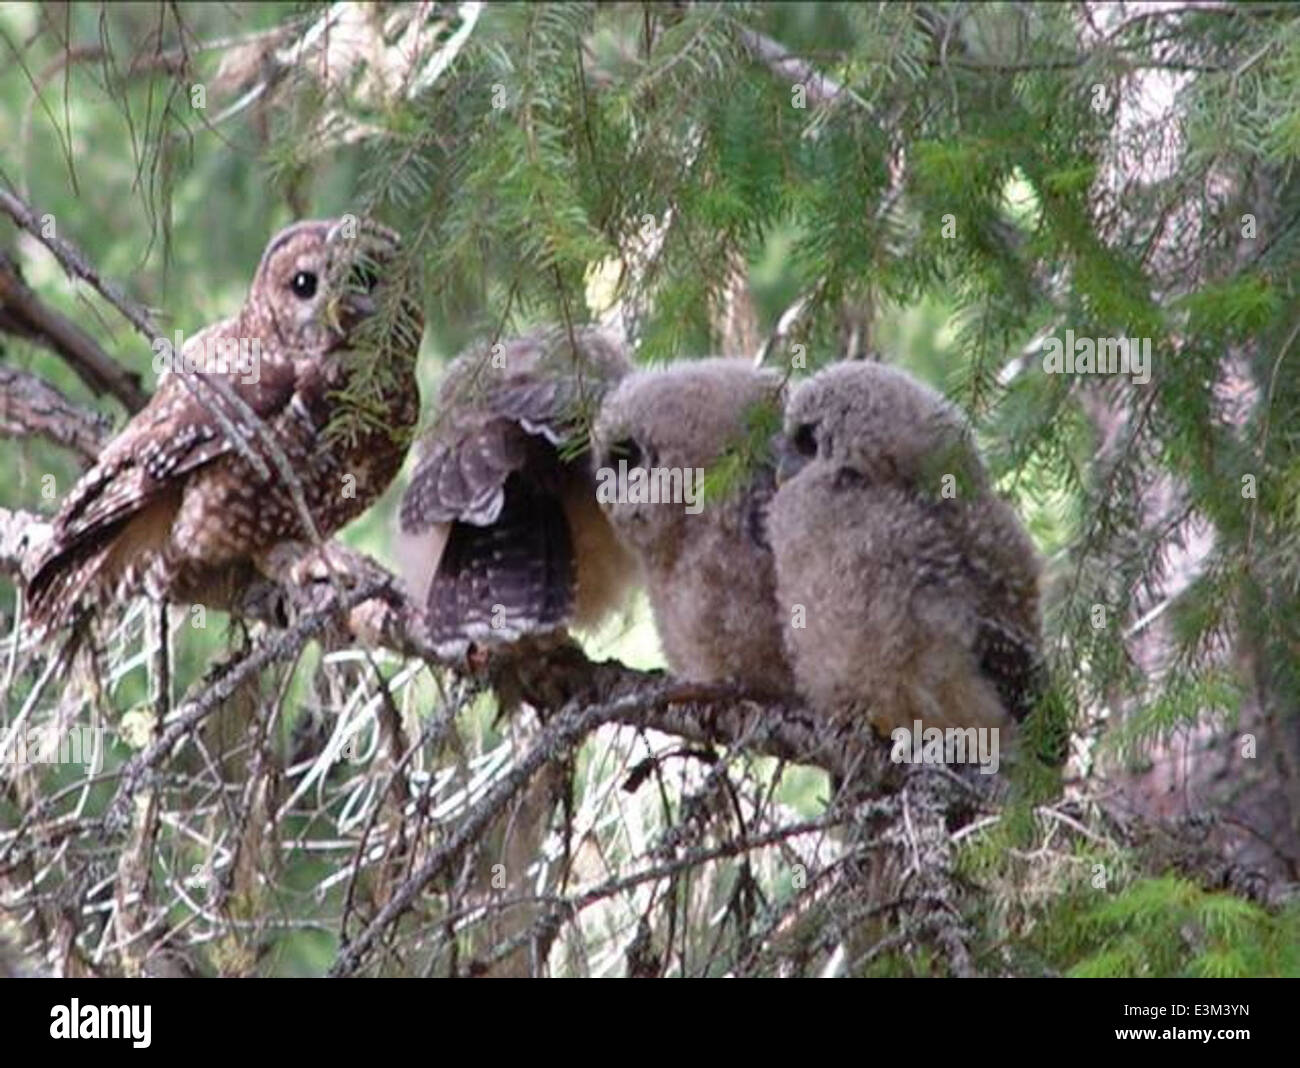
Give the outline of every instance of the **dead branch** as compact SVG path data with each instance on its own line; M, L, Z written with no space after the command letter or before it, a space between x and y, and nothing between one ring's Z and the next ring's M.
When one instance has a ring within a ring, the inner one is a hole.
M364 931L341 951L329 974L336 977L351 974L369 949L408 908L421 891L436 878L447 873L453 864L491 825L502 810L544 763L577 744L598 727L626 716L638 716L673 699L681 684L662 682L647 693L627 695L605 703L584 707L576 705L565 710L547 725L532 748L471 812L445 845L435 850L419 869L398 888L389 902Z
M72 449L87 461L93 461L107 437L112 422L101 413L75 405L55 388L36 376L20 370L0 367L0 436L16 437L41 436L59 445Z
M818 70L812 64L793 55L782 44L763 34L742 26L739 31L739 36L756 60L766 65L773 75L794 84L804 85L808 97L814 104L827 104L835 102L842 94L846 94L856 103L870 111L870 106L854 91L843 86L839 82Z
M45 304L23 280L15 260L0 251L0 331L40 344L65 360L88 387L97 394L109 394L120 400L130 413L137 411L147 400L138 375L126 369L104 351L94 339L76 324ZM11 195L0 189L0 209Z
M144 306L132 300L114 283L104 278L81 251L69 242L52 233L47 236L42 225L40 214L11 191L0 187L0 209L53 253L69 276L86 281L123 315L139 333L151 342L161 334L151 314Z
M525 701L541 709L556 709L573 702L614 702L613 722L672 733L699 744L746 747L779 758L813 764L836 774L848 773L855 758L847 732L826 729L795 701L783 704L757 700L733 688L671 682L663 673L631 669L617 661L591 662L574 643L504 647L483 658L476 670L466 663L450 664L436 652L421 609L406 596L402 582L375 561L334 541L328 544L332 577L351 593L346 600L347 619L336 639L344 636L440 667L474 673L490 683L510 671ZM334 607L327 606L272 640L228 677L221 679L199 706L177 712L196 716L195 723L225 698L249 672L291 655L323 628ZM23 574L43 542L43 521L33 514L0 509L0 570ZM241 612L270 623L283 619L286 605L302 604L302 593L268 582L248 594ZM671 699L663 699L664 686L671 686ZM359 598L356 589L371 591Z
M155 741L125 766L112 809L129 802L130 797L147 772L167 755L175 744L191 731L233 694L245 680L264 667L292 656L312 637L324 630L339 609L346 610L379 594L380 590L373 584L353 591L340 602L335 602L331 593L329 603L299 620L287 630L275 634L233 666L227 666L219 678L210 680L200 696L180 706Z

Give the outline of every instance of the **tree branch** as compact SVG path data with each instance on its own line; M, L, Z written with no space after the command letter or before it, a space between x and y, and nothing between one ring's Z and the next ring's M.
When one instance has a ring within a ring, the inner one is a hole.
M125 369L106 353L92 337L73 322L47 306L23 280L14 259L0 251L0 330L42 345L63 358L95 394L107 393L115 397L132 413L142 408L147 399L138 375ZM0 188L0 208L9 195Z
M39 435L57 444L74 450L84 458L91 461L96 457L111 427L111 420L101 413L74 405L63 394L41 379L24 371L0 367L0 436L21 437Z
M10 190L0 187L0 210L9 215L18 226L25 230L48 248L59 261L68 275L86 281L123 315L141 335L152 342L161 332L148 310L142 305L130 299L117 285L101 276L82 252L69 242L53 234L46 236L39 214Z

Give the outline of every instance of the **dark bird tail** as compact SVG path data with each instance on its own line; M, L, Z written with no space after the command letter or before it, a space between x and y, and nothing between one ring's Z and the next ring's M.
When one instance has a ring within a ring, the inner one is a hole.
M436 645L456 655L464 652L470 643L496 644L563 627L572 609L575 585L571 536L561 498L514 474L507 480L501 512L490 526L454 521L428 593L429 622Z

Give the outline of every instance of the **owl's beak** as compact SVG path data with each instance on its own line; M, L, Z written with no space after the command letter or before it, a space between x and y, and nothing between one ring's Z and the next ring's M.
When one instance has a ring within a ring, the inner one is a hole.
M372 294L366 292L348 291L341 296L338 303L341 307L344 317L355 322L375 314L378 309L378 304Z
M368 293L349 290L329 301L324 310L324 317L327 324L337 335L346 336L360 323L376 313L378 306L374 297Z

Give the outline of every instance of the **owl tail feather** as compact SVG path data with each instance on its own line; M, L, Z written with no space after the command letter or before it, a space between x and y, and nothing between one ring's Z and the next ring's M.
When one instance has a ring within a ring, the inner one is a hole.
M553 630L565 625L573 608L575 580L572 538L560 497L513 474L507 481L502 509L494 522L485 526L462 522L454 522L428 594L429 619L436 648L445 655L463 655L470 643L491 644L514 641L524 636Z
M80 558L53 557L44 562L32 577L27 587L29 622L35 630L43 632L53 631L68 622L98 578L108 555L105 550L101 549Z

